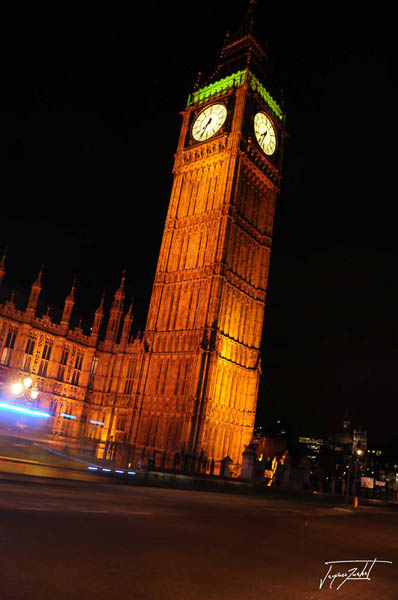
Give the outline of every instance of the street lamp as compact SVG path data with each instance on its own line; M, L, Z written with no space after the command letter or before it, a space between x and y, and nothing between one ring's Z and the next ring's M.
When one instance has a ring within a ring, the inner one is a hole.
M351 473L353 469L353 465L355 465L359 458L364 455L364 450L360 446L356 446L358 447L350 455L348 468L347 479L346 500L346 504L348 504L350 481ZM354 507L356 508L358 504L358 498L359 497L355 496L354 501ZM355 469L353 474L355 477ZM355 457L355 463L353 462ZM354 482L355 485L355 479Z
M8 396L19 400L19 402L8 402L0 396L0 405L1 413L6 412L16 413L33 417L44 418L50 418L50 413L38 409L34 405L39 396L39 391L33 385L32 377L26 376L22 381L20 380L15 381L8 386ZM23 428L27 425L17 422L18 427Z
M31 377L27 376L21 381L14 382L10 387L11 392L14 397L24 399L29 403L35 402L39 395L39 391L33 386L33 382Z

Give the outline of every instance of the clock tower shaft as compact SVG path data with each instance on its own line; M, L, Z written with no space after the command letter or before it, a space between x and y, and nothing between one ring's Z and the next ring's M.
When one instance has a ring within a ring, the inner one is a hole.
M280 115L272 114L271 98L251 70L245 53L251 48L250 56L266 58L250 32L226 44L217 72L221 78L193 93L183 114L183 121L175 159L173 184L144 336L145 348L137 399L140 407L131 429L131 441L143 457L164 456L168 466L176 466L175 455L196 457L198 467L229 457L237 466L241 461L241 453L252 438L260 373L260 349L276 198L279 190L283 135ZM278 155L269 160L253 140L253 116L257 109L272 115L279 139ZM204 142L198 143L191 136L193 124L204 108L212 104L226 106L228 116L222 128ZM234 70L243 57L247 68Z

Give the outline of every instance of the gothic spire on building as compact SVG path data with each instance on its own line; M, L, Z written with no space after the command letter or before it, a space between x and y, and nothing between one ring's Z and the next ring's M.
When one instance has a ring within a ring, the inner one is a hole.
M124 302L125 295L124 290L124 286L126 271L123 269L121 283L119 289L115 292L114 297L111 308L107 327L105 336L105 340L110 341L116 342L119 330L121 318L122 317Z
M40 271L36 280L32 285L30 296L28 301L27 312L33 316L37 308L38 301L40 294L42 290L42 280L43 266L42 264Z
M124 288L124 284L126 276L126 270L124 269L122 273L122 277L121 282L119 289L115 292L113 303L111 308L123 308L123 302L125 297Z
M214 81L243 70L248 69L264 83L267 79L265 68L267 60L267 55L256 40L253 34L254 26L254 16L256 5L256 0L249 0L249 5L245 16L240 26L235 33L231 34L227 31L217 67L210 80Z
M131 302L128 310L124 317L122 334L121 335L121 342L129 343L128 342L130 337L133 320L132 308L133 306L133 299Z
M233 38L238 39L242 38L248 35L253 35L254 19L257 2L257 0L249 0L249 5L244 18L241 25L230 41L233 41Z
M75 303L74 294L76 283L76 279L74 279L71 290L69 294L65 300L63 312L61 320L61 326L68 327L70 322L72 311Z
M95 312L92 330L92 335L97 336L99 335L100 330L104 314L104 294L103 294L99 305L96 311Z

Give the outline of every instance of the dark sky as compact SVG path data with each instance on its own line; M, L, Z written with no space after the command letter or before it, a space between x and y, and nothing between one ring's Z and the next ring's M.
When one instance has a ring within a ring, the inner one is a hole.
M127 268L127 293L135 298L136 329L144 326L172 181L171 170L184 106L198 71L213 72L227 29L236 30L246 10L246 0L191 3L176 1L170 3L155 1L85 6L59 2L51 8L13 3L2 26L1 177L0 251L9 246L6 286L27 292L41 265L45 263L43 301L61 305L75 275L78 279L76 312L87 318L94 312L104 289L109 303L123 268ZM278 202L263 341L263 370L259 417L280 416L292 421L301 431L325 432L338 426L346 408L355 423L366 426L373 440L394 437L398 418L397 261L395 161L397 132L394 18L383 5L358 11L341 4L319 5L318 11L302 3L294 8L258 0L255 35L269 53L269 88L276 97L284 96L288 134L282 190Z

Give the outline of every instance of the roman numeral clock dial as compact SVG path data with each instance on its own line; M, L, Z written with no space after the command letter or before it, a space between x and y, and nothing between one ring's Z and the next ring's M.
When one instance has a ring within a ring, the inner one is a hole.
M275 130L272 124L270 119L262 112L258 112L254 118L254 130L257 141L264 153L270 156L275 152L276 146L276 137Z
M193 124L192 131L192 137L197 141L205 141L214 135L221 128L225 121L227 116L227 108L222 104L214 104L204 109L197 117Z

